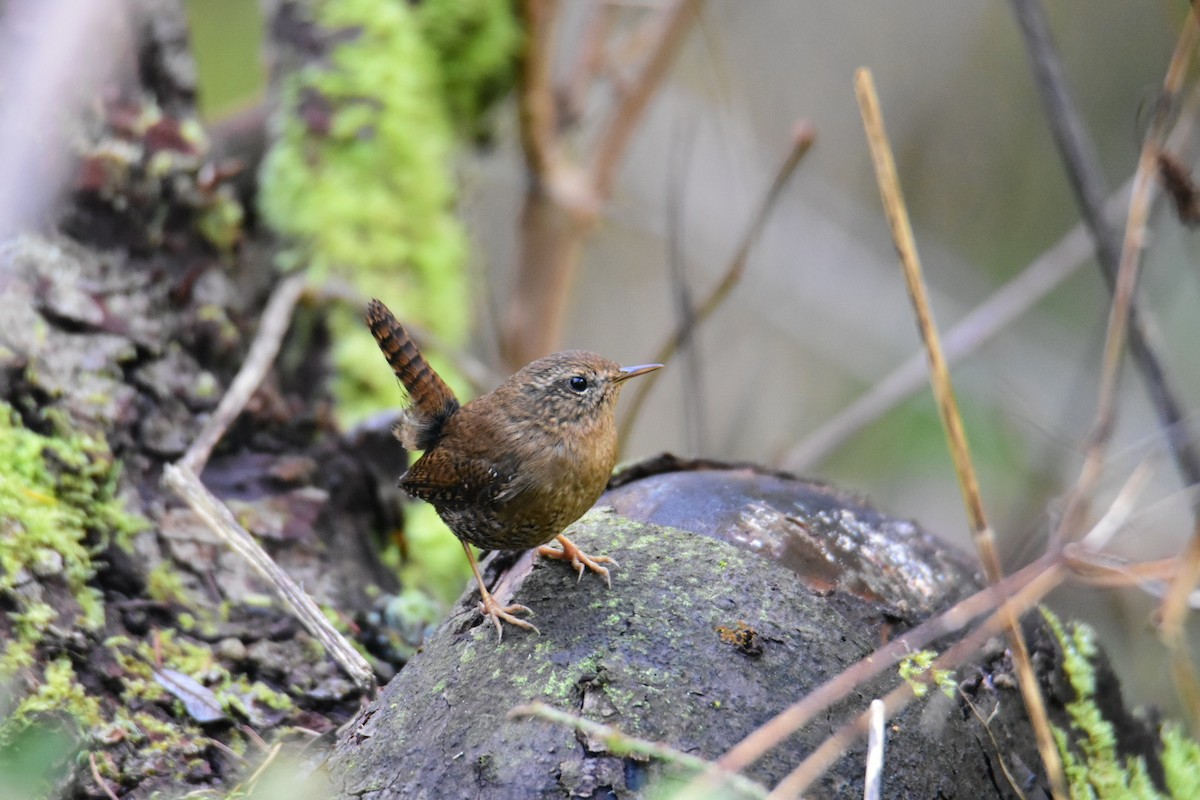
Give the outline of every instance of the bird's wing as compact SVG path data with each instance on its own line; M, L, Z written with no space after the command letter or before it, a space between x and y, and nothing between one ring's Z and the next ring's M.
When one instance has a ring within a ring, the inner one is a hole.
M507 502L521 493L528 485L528 480L523 480L509 458L479 457L434 448L422 456L399 480L399 486L413 496L435 504L474 505L484 503Z

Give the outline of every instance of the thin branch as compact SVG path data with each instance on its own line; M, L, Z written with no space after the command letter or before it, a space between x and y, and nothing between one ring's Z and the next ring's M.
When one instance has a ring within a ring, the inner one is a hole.
M373 670L365 660L332 626L311 597L287 575L236 520L228 507L208 491L188 466L169 464L164 467L163 483L178 494L212 531L218 535L232 550L244 558L272 587L288 609L326 650L360 689L369 690L375 687Z
M699 305L691 317L691 325L681 324L660 347L653 360L657 363L669 363L685 339L717 310L741 279L745 271L751 249L758 240L787 183L802 159L815 142L816 134L810 123L801 120L794 128L789 152L776 172L771 184L751 218L750 223L724 275ZM659 373L651 373L640 380L633 390L633 395L626 404L620 436L620 449L622 449L649 392L659 377Z
M1112 399L1119 370L1119 352L1127 325L1130 350L1142 373L1186 486L1200 483L1200 460L1195 453L1195 442L1159 358L1151 348L1132 297L1153 190L1152 162L1159 162L1170 108L1180 89L1188 60L1196 44L1195 9L1187 18L1168 72L1150 131L1143 144L1123 247L1118 255L1115 235L1094 212L1097 198L1103 191L1103 178L1085 129L1070 101L1042 8L1036 0L1014 0L1014 5L1033 58L1048 115L1086 220L1092 225L1100 261L1112 289L1114 273L1117 277L1094 440L1080 478L1081 489L1096 479L1115 412ZM1162 603L1160 633L1173 655L1173 672L1195 728L1200 726L1200 687L1188 654L1183 624L1190 594L1200 578L1200 506L1193 502L1194 530L1178 571ZM1066 534L1085 512L1085 490L1074 492L1063 520Z
M633 132L675 58L700 7L700 0L676 0L672 8L663 13L662 23L645 65L617 107L605 131L601 134L590 171L595 194L602 202L610 196L617 166L620 162Z
M1150 207L1155 187L1155 173L1171 109L1181 87L1198 35L1194 5L1187 17L1164 81L1163 90L1140 154L1123 244L1118 257L1115 236L1095 210L1103 189L1102 174L1085 129L1070 99L1043 11L1037 0L1012 0L1032 57L1050 122L1082 210L1096 238L1099 258L1114 293L1094 433L1077 486L1070 497L1056 539L1069 536L1086 512L1086 499L1099 474L1105 448L1115 422L1115 393L1126 336L1135 361L1140 367L1186 486L1200 483L1200 459L1193 448L1195 443L1162 366L1144 334L1133 299ZM1160 608L1160 634L1172 653L1174 675L1194 727L1200 730L1200 685L1189 657L1183 624L1188 598L1200 577L1200 504L1193 503L1194 529L1179 570Z
M213 449L229 427L240 414L273 363L291 321L293 309L305 285L305 275L297 274L284 279L276 286L264 310L258 331L242 367L216 409L178 464L197 475L201 474Z
M943 342L947 363L954 364L1003 331L1058 287L1088 261L1094 249L1084 224L1079 223L1054 245L1029 264L1019 275L999 289L944 333ZM780 459L780 467L796 473L811 469L853 435L926 386L928 381L925 354L919 350L885 377L799 442ZM1108 200L1107 213L1123 213L1130 181Z
M1065 164L1069 180L1082 216L1092 234L1098 262L1110 291L1114 292L1120 265L1125 257L1116 230L1104 212L1107 186L1095 146L1070 95L1060 59L1040 0L1011 0L1033 63L1037 87L1042 97L1050 127ZM1129 346L1135 362L1138 366L1185 485L1200 483L1200 457L1196 453L1194 437L1160 358L1147 335L1141 313L1131 297L1128 315ZM1179 87L1170 85L1170 75L1143 150L1143 158L1156 157L1171 106ZM1142 190L1147 210L1153 183L1152 179ZM1138 174L1143 176L1144 164L1139 161ZM1182 79L1182 69L1174 75Z
M541 702L536 702L515 707L508 712L508 719L534 717L570 727L590 738L602 740L609 751L619 755L638 755L650 757L694 771L707 771L714 768L713 763L663 744L627 735L612 727L561 711ZM734 772L717 772L720 782L717 787L732 789L739 796L758 798L766 797L767 792L764 787Z
M228 508L204 487L199 477L213 449L261 383L274 361L290 323L294 307L305 285L305 276L298 274L286 278L277 285L264 311L258 331L242 366L215 411L183 457L177 463L164 466L163 483L181 497L216 534L248 562L275 590L288 609L321 644L359 687L368 690L374 687L373 669L328 621L312 599L288 576L238 523Z
M1200 730L1200 683L1191 660L1184 623L1191 595L1200 578L1200 511L1194 502L1194 529L1188 545L1182 556L1178 572L1171 583L1160 607L1160 635L1172 654L1172 670L1177 688L1181 695L1191 720L1193 730ZM1193 2L1164 84L1164 101L1171 100L1178 94L1188 61L1200 35L1195 1ZM1156 147L1162 136L1160 128L1165 126L1165 111L1161 106L1155 120L1156 124L1145 142L1139 167L1151 156L1152 147ZM1148 178L1151 187L1154 181Z
M118 800L117 796L104 778L100 773L96 760L96 756L95 752L90 752L88 756L91 774L95 783L104 793L110 800Z
M547 175L561 155L558 137L553 88L550 73L554 34L558 11L558 0L524 0L521 5L526 36L522 57L519 103L521 139L527 163L535 176Z
M605 42L610 31L616 8L608 3L603 2L592 5L584 30L574 66L571 70L564 89L565 124L569 125L582 116L586 97L595 79L603 70L606 64Z

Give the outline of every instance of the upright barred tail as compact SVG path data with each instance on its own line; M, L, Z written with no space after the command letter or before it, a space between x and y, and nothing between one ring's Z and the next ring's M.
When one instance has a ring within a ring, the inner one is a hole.
M459 407L459 402L450 388L430 366L404 328L386 306L375 298L367 306L366 321L388 363L410 397L410 403L404 410L396 430L397 436L406 448L412 450L427 450L439 440L445 423Z

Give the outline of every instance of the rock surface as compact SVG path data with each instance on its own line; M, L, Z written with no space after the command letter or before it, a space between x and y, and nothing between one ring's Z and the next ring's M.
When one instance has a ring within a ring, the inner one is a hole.
M464 595L453 615L342 737L327 765L336 796L361 798L438 797L537 798L649 796L679 775L672 766L611 752L608 745L547 721L507 718L512 707L536 700L703 758L714 758L778 711L875 649L890 636L975 588L968 567L909 523L898 523L826 488L744 469L657 474L613 491L569 533L587 552L608 554L620 562L611 591L592 575L578 581L564 564L521 558L498 582L499 599L531 606L542 636L509 629L500 643L474 610L475 594ZM941 696L891 721L887 785L904 797L1011 797L995 759L995 746L975 717ZM830 580L832 561L821 566L822 588L816 591L787 566L717 538L618 516L611 505L687 522L682 495L690 491L698 529L742 515L737 530L761 529L764 518L794 519L786 524L844 545L850 528L870 529L905 555L878 587L897 586L902 597L881 598L863 582ZM894 670L762 759L747 774L767 787L779 781L847 716L897 683ZM987 689L999 695L975 702L1004 710L991 724L991 733L1007 749L1015 739L1023 764L1038 765L1016 690ZM844 797L862 793L863 751L858 747L829 772L811 796ZM932 574L928 596L919 584Z

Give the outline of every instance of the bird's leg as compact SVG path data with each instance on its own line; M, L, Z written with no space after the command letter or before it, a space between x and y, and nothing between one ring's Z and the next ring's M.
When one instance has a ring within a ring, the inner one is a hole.
M582 550L565 536L560 534L556 538L563 545L561 550L553 547L548 544L540 546L537 550L538 554L550 558L569 561L573 568L577 571L578 579L582 578L585 568L592 570L602 576L611 590L611 580L609 570L600 564L610 564L615 567L619 565L615 560L607 556L590 556Z
M473 572L479 586L482 599L478 606L478 610L486 618L490 617L495 625L498 635L498 643L502 638L502 620L518 627L533 631L540 634L540 630L530 622L518 618L512 615L518 612L530 613L530 609L526 606L517 604L506 606L501 606L487 589L474 554L467 542L461 542L467 555Z

